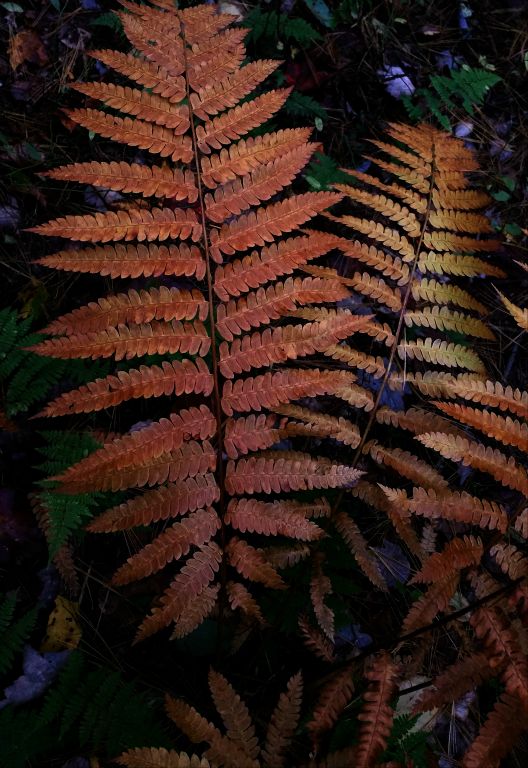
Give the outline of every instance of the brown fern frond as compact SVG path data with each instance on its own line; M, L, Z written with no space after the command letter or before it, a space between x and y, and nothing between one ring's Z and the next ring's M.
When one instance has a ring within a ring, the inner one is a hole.
M379 464L383 464L389 467L399 474L409 479L414 483L426 488L432 488L440 492L448 487L448 483L443 476L426 462L420 459L409 452L396 448L386 448L375 441L371 441L362 448L364 453L368 452L373 459Z
M198 147L204 154L209 154L212 149L220 149L225 145L231 144L233 140L238 139L273 116L282 107L291 90L286 88L268 92L232 109L196 128Z
M502 293L498 292L501 300L504 305L519 327L523 330L528 330L528 308L524 308L519 307L512 302L505 296Z
M287 546L282 546L268 547L264 550L267 561L271 563L275 568L282 569L291 567L307 558L311 551L306 544L295 543Z
M528 452L528 426L508 416L504 417L489 411L482 410L459 404L435 402L436 407L465 424L475 428L489 436L506 445L514 446L525 452Z
M414 214L407 208L394 201L391 197L386 197L383 195L373 194L357 187L356 188L345 185L336 185L336 188L346 193L349 198L381 214L390 220L396 223L407 233L411 236L416 236L420 234L420 225L418 220Z
M129 359L149 354L186 353L193 355L205 356L210 349L211 341L206 329L201 321L189 322L153 320L149 323L122 325L95 332L77 333L70 336L50 339L28 348L37 354L62 359L112 357L116 360Z
M376 300L394 312L398 312L402 307L400 292L391 288L387 283L380 278L373 277L366 273L356 273L351 279L351 283L355 289L360 293Z
M332 521L354 557L359 567L372 584L383 591L387 591L387 587L383 578L372 555L368 551L367 544L359 528L352 518L343 511L333 516Z
M380 272L385 276L395 281L397 285L402 286L408 283L410 276L410 272L408 264L404 263L399 257L390 255L372 245L355 241L344 241L339 247L342 252L348 257L358 261Z
M191 291L161 286L160 289L153 288L139 292L131 289L127 294L116 294L98 300L58 318L48 325L42 332L54 335L66 334L71 335L103 330L109 327L130 323L137 324L150 322L154 320L192 320L198 315L200 320L206 320L208 313L208 305L200 291L195 289Z
M234 537L229 542L226 548L226 552L230 565L241 575L248 580L261 583L273 589L285 589L286 585L281 577L266 559L262 551L253 547L242 540Z
M503 758L508 755L525 729L528 716L528 710L525 702L520 701L517 696L507 693L503 693L485 722L476 738L466 752L462 762L463 768L481 768L485 766L489 768L498 768Z
M197 199L198 194L193 175L190 171L183 171L179 169L170 169L165 166L148 166L137 163L131 164L122 162L97 162L79 163L55 169L41 175L58 180L72 181L124 192L140 194L144 197L160 197L179 200L187 200L191 203Z
M314 232L308 237L292 237L262 248L260 252L254 252L249 256L234 260L216 269L215 276L214 291L222 301L228 301L229 296L238 296L251 290L284 274L290 274L296 267L300 267L308 261L325 254L337 245L340 239L335 236L324 233Z
M280 441L284 432L275 426L276 420L272 415L252 414L247 417L229 421L226 426L224 446L227 456L231 459L236 459L240 455L268 448Z
M329 437L356 448L360 441L359 429L356 425L342 417L335 417L325 414L315 413L309 409L294 405L286 405L284 406L276 406L272 409L277 413L304 422L308 430L303 431L303 425L287 422L282 429L289 435L304 434L310 434L321 437Z
M364 370L376 378L380 378L384 376L386 370L384 361L381 357L368 354L344 344L333 345L324 351L325 356L346 363L348 366Z
M135 642L144 639L177 621L180 617L193 603L213 580L220 567L220 563L222 559L222 549L214 542L209 542L199 548L187 561L161 598L159 606L154 607L150 614L144 619L137 632Z
M203 359L199 357L194 361L187 359L162 362L161 366L141 366L137 369L132 369L111 374L104 378L95 380L63 394L47 405L37 416L52 417L77 413L89 413L115 406L132 399L188 394L192 393L208 395L212 392L214 384L213 376Z
M283 751L289 746L299 723L303 684L302 676L299 671L289 679L286 691L280 695L278 703L273 712L268 726L265 743L263 748L262 755L266 768L284 768L286 758Z
M494 557L496 562L504 573L514 580L525 578L528 574L528 562L524 554L512 544L508 544L501 542L494 545L490 550L490 556Z
M226 487L231 494L238 495L249 493L278 493L293 490L305 490L342 487L355 482L363 473L355 468L339 464L325 463L302 452L288 452L281 458L252 457L247 459L239 459L236 463L232 461L228 462L226 474Z
M323 530L314 523L306 519L301 510L297 510L294 502L262 502L252 499L232 499L229 503L228 509L223 521L242 533L249 532L258 533L268 536L286 536L305 541L311 541L321 538L324 534Z
M225 764L226 760L235 768L258 768L258 762L249 758L246 751L240 748L237 744L227 737L222 735L218 729L198 713L194 708L183 701L167 696L165 701L166 711L170 718L187 737L193 743L207 742L209 747L205 754L207 758L211 760L213 764Z
M247 707L231 685L222 675L211 669L208 677L211 694L216 708L221 717L227 732L228 739L235 744L251 760L255 760L258 756L260 750L254 728Z
M221 523L217 513L210 508L195 511L180 522L175 523L139 552L128 559L126 563L117 570L112 579L112 583L116 585L122 585L142 579L163 568L173 560L178 560L189 552L192 546L200 546L209 541L220 527Z
M70 215L27 230L35 233L51 237L68 237L73 240L89 242L108 242L136 240L140 241L164 240L171 238L191 239L196 242L200 239L202 229L193 210L166 208L145 208L137 207L115 212L99 213L92 215Z
M318 369L306 370L284 369L273 373L269 372L259 376L243 379L227 380L224 384L222 395L222 406L224 413L230 416L235 412L259 411L266 408L275 410L279 405L304 397L312 397L323 394L330 394L352 382L355 377L346 371L335 372L330 370Z
M524 468L516 462L512 456L507 456L500 451L457 435L450 435L440 432L434 432L418 435L416 439L428 448L435 450L444 457L464 464L489 474L505 486L519 491L528 496L528 474Z
M146 277L163 275L188 276L195 275L198 280L205 276L205 262L201 253L197 247L183 243L179 246L171 245L121 245L64 251L36 260L35 263L57 269L68 271L86 273L99 273L104 276L117 277Z
M402 625L402 632L406 634L422 627L427 627L437 615L438 613L447 611L449 604L457 589L459 582L459 574L448 576L437 582L432 584L418 600L414 602L405 619Z
M389 703L395 691L399 673L399 669L392 661L388 653L382 652L375 657L369 669L365 672L365 676L369 682L369 686L363 695L364 701L364 706L358 718L362 723L359 734L359 742L356 761L357 768L368 768L374 764L381 753L386 747L394 716L394 712Z
M230 379L236 374L277 363L322 351L365 325L365 317L345 312L336 316L303 325L286 325L254 333L235 340L230 344L222 342L220 346L220 370L225 378Z
M320 278L289 278L283 282L276 282L267 289L261 288L245 297L222 304L218 307L217 318L217 327L223 338L232 342L234 335L238 336L256 327L269 324L273 320L287 314L298 305L317 303L334 302L348 297L349 293L339 282Z
M307 726L313 742L317 745L322 734L331 729L344 709L351 700L355 690L353 682L353 667L349 664L337 673L323 688L319 695L312 717Z
M185 81L183 77L170 75L165 68L143 58L107 49L103 50L88 51L88 55L123 75L129 79L152 90L152 92L175 103L180 103L186 96Z
M412 246L407 237L400 235L398 231L367 219L362 219L347 215L340 218L329 217L334 220L343 224L357 232L367 236L386 247L391 249L398 253L404 261L411 261L414 254Z
M167 157L176 162L180 161L188 163L192 158L192 143L189 136L176 135L172 130L157 124L128 117L122 118L94 109L78 109L74 110L66 110L66 114L72 121L97 134L114 140L132 147L136 147L162 157Z
M228 599L232 610L240 609L246 615L261 624L265 623L260 607L256 601L244 585L238 582L228 581L226 587Z
M275 240L276 236L296 229L316 215L338 201L341 196L335 193L327 192L316 193L312 192L290 197L281 202L258 208L256 211L242 215L231 223L225 224L219 229L213 229L211 233L211 255L216 262L222 263L222 254L231 255L237 251L242 251L257 245L264 245Z
M306 164L318 145L308 143L274 160L262 165L244 177L218 187L214 195L205 194L206 215L209 219L217 223L222 223L232 216L237 215L250 208L270 199L273 195L287 187Z
M306 616L300 616L298 623L299 629L306 647L313 652L316 656L322 660L330 663L334 661L333 645L322 631L316 627L311 626Z
M223 79L211 81L190 96L190 101L194 115L203 120L207 120L211 116L216 115L226 109L237 105L240 100L250 93L278 67L278 61L271 60L259 60L248 64L244 67Z
M403 497L394 494L390 488L380 485L390 501L393 497L411 513L431 519L442 519L476 525L482 528L496 529L505 533L508 524L507 515L503 508L498 504L492 501L478 499L465 492L443 492L438 494L432 489L414 488L411 499L407 497L405 492Z
M470 536L465 536L461 538L455 537L449 542L441 552L434 553L427 559L419 572L411 579L410 583L434 583L446 578L452 573L457 573L462 569L478 564L483 554L483 545L480 539Z
M483 653L476 653L459 660L450 666L442 673L433 680L433 686L425 690L418 700L415 706L415 711L424 712L458 700L463 694L490 678L494 673L494 669L489 664L488 656Z
M477 636L484 644L487 654L493 658L497 657L505 663L502 679L508 693L515 695L528 706L528 659L512 624L500 607L482 606L470 616L470 622Z
M200 626L205 619L212 613L217 603L220 590L220 583L214 585L206 586L200 594L194 597L193 602L184 609L177 619L172 633L170 639L180 639L187 636Z
M128 768L211 768L211 763L205 758L193 754L189 756L187 753L168 750L161 748L136 748L128 750L118 757L115 762Z
M87 474L103 471L107 473L114 469L132 466L150 458L156 458L162 454L179 448L187 437L203 438L212 437L215 431L215 422L212 412L203 404L198 408L185 409L178 413L172 413L169 419L162 419L129 434L109 441L102 447L91 454L53 479L69 483L86 478Z
M182 516L188 512L208 507L218 500L220 491L213 474L208 473L194 477L190 477L175 483L170 483L157 489L145 492L106 511L90 522L88 530L95 533L104 533L126 529L170 518Z
M470 256L451 253L438 253L434 251L421 252L417 266L421 272L429 272L433 273L468 277L480 275L494 276L501 278L506 276L504 271L495 265L480 258L474 256Z
M379 423L396 427L408 430L417 435L434 430L440 432L451 435L462 434L460 429L447 419L421 408L413 407L405 411L393 411L384 405L376 412L376 418ZM450 380L455 377L449 377Z
M321 556L314 560L310 584L310 594L313 610L319 626L323 631L330 641L334 641L334 613L325 603L325 598L332 593L332 587L330 579L324 574L322 566L324 561Z
M279 158L282 154L303 145L309 138L311 131L305 128L283 130L245 139L241 139L238 143L222 149L218 154L212 153L201 158L201 165L202 179L206 187L213 189L219 184L231 181L240 176L244 176L262 165Z

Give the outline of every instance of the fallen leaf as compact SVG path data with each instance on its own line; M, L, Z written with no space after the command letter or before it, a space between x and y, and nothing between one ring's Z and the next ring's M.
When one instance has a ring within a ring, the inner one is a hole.
M45 65L48 61L48 57L44 46L39 36L32 30L22 30L14 35L9 42L9 59L12 70L15 70L23 63L27 61L41 65Z
M81 628L77 620L78 614L78 604L71 601L64 597L58 595L55 601L55 606L49 617L46 635L42 644L40 650L45 652L56 651L60 651L66 649L73 649L78 646L81 636Z

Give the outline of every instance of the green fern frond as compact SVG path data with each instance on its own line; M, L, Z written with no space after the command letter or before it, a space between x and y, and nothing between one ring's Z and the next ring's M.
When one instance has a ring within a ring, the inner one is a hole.
M24 644L34 628L38 612L34 609L27 612L13 623L13 618L15 614L16 602L16 596L12 595L8 595L0 605L0 675L7 673L13 664L15 657L22 649Z
M249 28L246 41L255 43L262 38L283 39L302 45L312 43L322 37L310 23L301 18L295 17L291 18L285 14L274 11L266 11L257 6L247 14L242 25Z

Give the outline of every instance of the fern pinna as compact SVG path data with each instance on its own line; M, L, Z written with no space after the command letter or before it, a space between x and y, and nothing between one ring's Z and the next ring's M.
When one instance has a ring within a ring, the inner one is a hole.
M38 263L59 269L120 277L160 278L157 282L101 298L54 320L45 330L54 337L33 347L36 353L59 358L114 358L117 362L157 354L157 361L118 371L58 397L42 411L47 417L98 411L133 399L170 396L182 403L169 416L109 442L54 478L62 494L146 489L95 518L89 527L92 532L109 532L179 518L117 570L112 583L123 585L153 574L176 560L182 567L137 633L140 639L174 623L175 638L191 632L221 602L260 620L261 612L246 582L282 590L285 581L252 534L312 542L323 536L323 529L309 518L329 514L329 503L313 494L309 504L283 498L285 492L346 487L358 479L359 470L301 450L269 451L281 438L347 434L349 442L357 443L356 426L330 418L324 425L306 425L303 417L282 418L267 412L296 399L349 390L355 375L324 366L292 367L288 361L313 357L368 324L369 319L346 310L332 310L327 317L306 322L286 317L297 307L318 304L333 305L350 294L338 278L301 275L296 269L336 248L339 236L300 227L343 197L339 192L285 193L316 147L305 128L248 134L276 113L289 95L289 89L273 90L248 98L276 67L276 61L258 61L243 66L245 30L229 28L233 18L205 5L181 11L162 1L146 7L125 1L121 21L135 52L97 51L91 55L144 89L107 83L75 84L77 90L104 103L106 111L90 108L71 111L70 118L92 131L166 159L158 164L86 162L57 169L47 175L136 194L112 212L61 218L34 228L37 233L95 245L59 251ZM285 545L281 557L286 563L297 554Z

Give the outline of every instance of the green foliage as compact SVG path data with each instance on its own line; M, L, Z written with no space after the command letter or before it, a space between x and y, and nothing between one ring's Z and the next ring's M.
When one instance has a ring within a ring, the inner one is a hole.
M459 70L451 70L448 76L433 75L429 79L429 88L417 89L412 96L403 96L402 100L411 119L417 121L422 120L428 113L434 117L444 129L450 131L452 127L451 122L446 113L457 109L461 101L462 107L470 116L474 115L474 108L482 104L489 89L502 80L499 76L487 69L466 67Z
M301 117L309 118L321 121L321 128L324 121L327 117L327 112L320 104L311 97L293 90L284 107L285 111L290 114Z
M94 377L94 369L97 376L105 376L108 369L107 363L99 364L87 363L81 360L70 361L41 357L25 349L42 341L44 337L40 334L31 332L31 318L21 319L15 310L7 308L0 310L0 384L3 390L3 407L8 417L25 412L36 403L45 399L49 394L50 389L66 377L74 384L83 383Z
M406 765L411 765L415 768L427 768L428 764L427 757L427 736L425 732L420 730L413 730L420 716L401 715L395 718L393 724L387 747L382 759L388 762L392 761Z
M42 701L21 707L9 706L0 712L0 732L10 734L10 738L0 740L0 765L12 768L23 768L38 756L43 756L60 742L63 747L87 749L97 754L112 757L127 748L146 745L168 746L166 737L159 724L163 721L160 702L139 691L133 682L126 681L121 672L105 667L96 667L88 662L80 650L72 652L66 664Z
M306 5L322 25L330 29L336 25L332 11L324 0L304 0Z
M340 169L335 161L327 155L317 152L305 172L305 178L312 189L316 191L323 190L330 190L335 183L341 183L354 184L355 180Z
M48 512L50 527L47 537L51 558L75 531L76 531L92 516L105 494L100 493L60 494L53 491L54 484L49 481L42 481L43 490L38 494L39 502ZM78 461L87 456L101 445L91 435L84 433L49 430L38 433L44 440L44 444L38 447L38 451L45 459L37 468L47 475L57 475L69 466L73 458Z
M257 6L248 13L243 22L244 26L250 28L246 39L248 43L256 43L262 39L285 40L301 45L307 45L322 38L317 31L310 23L301 18L288 16L276 11L266 11Z
M6 674L12 666L16 655L21 651L25 642L33 629L37 617L37 613L36 609L30 610L14 622L15 609L16 607L16 595L10 594L0 604L0 675Z

